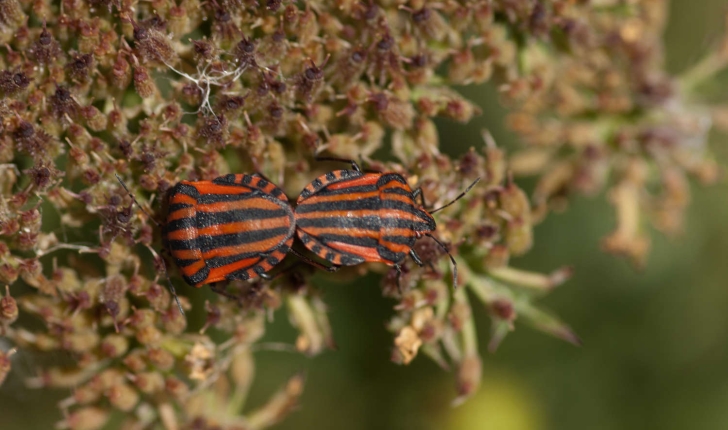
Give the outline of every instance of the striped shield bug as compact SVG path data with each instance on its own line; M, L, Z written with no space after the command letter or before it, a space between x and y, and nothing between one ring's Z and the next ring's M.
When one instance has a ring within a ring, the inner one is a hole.
M168 211L166 221L163 225L156 223L162 230L163 243L178 267L184 280L190 285L196 287L234 279L246 280L258 277L268 278L266 273L283 259L292 245L295 228L295 216L291 206L282 190L260 175L231 174L208 181L180 181L167 193ZM119 181L135 202L141 207L124 183L117 175ZM179 306L179 301L170 282L171 289Z
M437 228L432 214L447 207L465 195L480 179L473 182L467 189L451 202L437 209L427 211L420 188L412 190L403 176L397 173L363 173L355 161L330 158L319 158L319 160L331 160L351 163L353 169L333 171L319 177L304 188L298 199L295 211L296 233L306 247L321 258L337 266L349 266L367 262L381 262L394 267L401 276L401 265L408 254L419 266L424 264L413 248L415 241L423 236L431 237L448 255L453 265L453 286L457 286L457 263L443 243L429 233Z

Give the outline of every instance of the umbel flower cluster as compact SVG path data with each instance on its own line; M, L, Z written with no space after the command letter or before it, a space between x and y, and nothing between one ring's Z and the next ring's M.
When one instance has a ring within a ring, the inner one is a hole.
M313 356L334 343L326 307L318 292L317 281L382 272L382 293L395 301L394 314L388 325L393 334L393 360L406 364L422 353L455 372L460 402L478 389L481 367L473 314L480 311L491 315L492 351L518 320L575 344L580 341L566 325L534 305L533 300L569 278L568 267L543 275L512 268L508 260L531 249L533 224L572 191L595 192L609 186L619 226L604 242L606 248L642 262L649 245L642 229L647 219L666 232L676 231L689 194L686 173L710 182L717 173L704 144L711 113L693 105L688 86L663 72L661 58L665 2L537 0L408 1L152 0L0 0L0 281L7 286L0 302L0 381L11 371L14 358L26 353L66 353L26 381L30 386L63 389L71 393L61 404L59 428L96 429L107 424L116 411L127 428L266 428L288 415L303 390L303 376L295 375L261 408L248 411L243 403L255 374L254 355L271 312L283 307L300 333L293 348ZM203 327L188 327L165 285L160 233L153 220L135 206L113 175L120 174L156 220L162 220L164 195L177 181L210 179L232 172L262 172L294 199L306 184L333 166L313 160L318 153L363 161L368 169L401 172L433 207L450 201L478 176L483 179L465 198L438 214L437 238L448 244L458 264L460 288L452 290L449 261L434 241L424 238L415 247L426 266L405 263L399 293L395 271L380 265L361 265L333 275L297 267L272 281L234 282L227 289L235 295L198 304L181 295L184 308L203 307L208 315ZM511 159L485 132L481 146L455 159L441 152L435 117L466 123L480 110L452 88L487 83L499 86L504 102L513 112L507 121L529 147ZM541 175L532 200L518 187L511 173ZM706 79L724 65L725 47L692 80Z

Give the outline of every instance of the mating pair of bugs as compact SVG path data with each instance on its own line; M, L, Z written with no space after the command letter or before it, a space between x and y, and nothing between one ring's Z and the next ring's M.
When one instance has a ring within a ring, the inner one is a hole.
M161 226L164 243L187 283L196 287L234 279L246 280L258 277L269 278L267 273L290 252L312 265L331 271L366 262L381 262L394 267L401 274L400 266L408 255L419 265L424 264L413 248L415 241L424 235L430 237L448 254L453 265L453 286L457 281L457 264L445 246L430 233L437 227L432 214L447 207L462 197L478 182L479 178L451 202L439 208L427 211L420 187L413 191L402 175L395 173L364 173L353 160L329 159L351 163L352 170L336 170L320 176L302 190L294 210L283 191L261 175L231 174L208 181L182 181L175 185L168 194L168 212L166 223ZM304 246L331 265L326 266L308 258L292 249L295 233ZM119 181L137 205L136 199L117 175ZM179 307L179 301L170 282L170 287Z

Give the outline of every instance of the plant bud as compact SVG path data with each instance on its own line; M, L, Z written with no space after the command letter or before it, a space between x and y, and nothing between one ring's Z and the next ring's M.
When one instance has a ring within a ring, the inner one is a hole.
M11 324L17 320L19 312L17 303L15 299L10 295L9 286L6 285L6 292L5 296L0 299L0 321L3 325L7 325Z
M133 68L133 79L135 88L138 95L143 98L148 98L155 94L156 90L156 86L153 81L151 77L147 68L140 65Z
M101 342L100 349L103 355L109 358L115 358L123 356L127 351L129 346L127 338L125 336L117 334L110 334L105 337Z
M169 11L167 28L177 39L184 34L188 33L190 30L190 20L187 14L186 9L182 6L172 6Z
M98 132L105 130L107 126L107 120L106 116L101 113L95 106L89 105L81 109L82 116L86 119L88 127L93 131Z
M171 376L165 380L165 384L166 392L170 393L173 396L178 399L185 399L189 392L189 387L183 382L175 377Z
M11 356L16 353L16 349L12 349L7 352L0 351L0 385L1 387L10 371L12 365L11 360Z
M496 244L489 249L484 261L484 266L488 269L494 269L504 267L508 265L510 254L509 249L506 245Z
M110 417L110 413L106 410L99 407L86 407L72 411L60 424L58 428L73 430L97 430L102 428L106 424Z
M148 358L151 364L157 367L159 370L166 371L170 370L174 365L175 361L174 356L168 351L158 348L151 348L148 352Z
M508 222L506 227L505 236L510 252L514 255L522 255L528 251L533 246L533 235L532 226L530 222L519 217L509 221Z
M123 383L114 384L107 392L106 395L112 405L116 408L124 412L131 411L138 402L139 400L139 394L130 385Z
M465 400L476 392L480 385L480 382L482 378L482 363L480 357L477 355L470 355L463 358L463 359L458 370L457 381L457 386L458 398L452 403L458 404Z
M144 394L154 394L162 391L165 387L165 382L161 373L157 372L143 372L145 373L136 374L132 379L137 388Z
M27 18L22 9L21 5L18 0L0 0L0 25L7 27L11 30L15 30L25 22Z

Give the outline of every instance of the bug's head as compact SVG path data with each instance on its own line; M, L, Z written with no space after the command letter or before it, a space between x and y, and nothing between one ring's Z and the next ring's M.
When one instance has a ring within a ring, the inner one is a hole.
M436 223L434 218L423 206L418 206L416 213L418 220L415 224L415 231L418 238L423 236L426 233L434 231L436 228Z
M436 223L432 214L448 207L459 200L469 192L480 180L478 177L474 182L469 185L467 189L450 202L438 208L429 211L421 205L417 205L417 215L420 221L415 228L416 232L418 238L436 229Z

